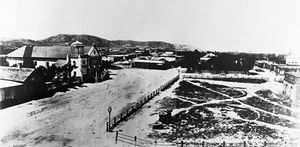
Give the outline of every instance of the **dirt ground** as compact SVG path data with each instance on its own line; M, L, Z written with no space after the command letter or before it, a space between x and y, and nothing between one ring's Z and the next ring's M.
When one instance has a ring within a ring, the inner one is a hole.
M207 80L203 79L196 81L192 79L184 79L195 86L182 88L179 94L177 90L181 81L177 82L168 89L157 96L143 107L143 109L116 128L116 130L121 130L125 134L133 136L137 136L141 138L157 140L158 142L165 141L178 141L182 139L186 140L199 141L204 138L208 141L217 142L228 141L259 140L261 139L271 141L291 141L300 141L299 130L300 119L292 115L299 113L299 109L284 103L286 101L278 100L272 96L269 98L262 94L262 89L268 93L281 94L283 86L282 83L277 82L273 79L277 78L274 73L267 70L260 74L271 79L265 83L247 83ZM152 129L152 125L159 119L159 112L167 107L173 109L171 118L175 121L165 129L160 130ZM182 124L184 119L187 120L186 127L179 128L177 124ZM186 130L182 130L182 128L190 128ZM212 132L214 134L207 135ZM193 119L197 121L190 121Z
M106 128L105 123L108 119L108 114L107 110L108 106L112 106L112 116L116 115L127 105L136 101L141 96L151 92L177 75L178 73L176 69L171 69L166 71L160 70L130 69L123 69L121 70L113 70L111 75L112 79L99 83L95 83L83 84L82 86L68 89L66 92L58 92L51 97L35 101L31 101L23 104L0 110L0 146L36 146L40 147L47 146L98 146L115 146L114 141L114 133L105 133Z

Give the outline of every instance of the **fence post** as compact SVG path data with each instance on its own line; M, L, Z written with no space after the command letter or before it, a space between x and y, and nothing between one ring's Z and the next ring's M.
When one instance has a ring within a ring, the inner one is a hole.
M223 143L223 147L227 146L226 145L224 140Z
M117 144L118 135L118 131L116 131L116 132L115 144Z
M183 147L183 141L181 141L181 147Z
M106 132L110 131L109 130L109 122L106 122Z
M264 146L266 146L267 145L267 141L265 140L264 142Z
M204 145L204 141L202 141L202 147L204 147L205 143Z
M137 136L134 137L135 145L136 147L137 143L136 145L137 142Z
M246 145L246 141L244 141L244 147L248 146Z

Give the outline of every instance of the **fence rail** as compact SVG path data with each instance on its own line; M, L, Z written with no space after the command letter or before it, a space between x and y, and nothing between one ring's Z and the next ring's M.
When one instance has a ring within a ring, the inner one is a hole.
M175 82L179 79L179 75L177 75L177 76L173 78L169 81L161 86L157 89L147 95L143 97L139 98L139 101L135 103L130 107L125 110L117 115L118 116L113 117L111 120L106 123L106 130L107 132L111 132L117 125L131 115L144 105L146 103L151 100L154 96L158 95L160 92L164 90L169 86Z
M193 74L183 74L182 77L185 78L203 79L242 79L259 80L264 80L268 81L270 79L267 77L256 76L240 75L209 75Z
M169 142L162 142L154 140L149 140L137 137L138 136L131 136L124 134L121 133L117 131L116 134L115 142L117 145L118 141L120 141L124 143L130 144L136 146L150 147L154 146L159 147L169 147L173 146L178 147L297 147L297 142L291 141L276 141L256 140L252 140L254 141L248 140L236 142L223 141L217 142L218 141L212 142L207 140L197 141L189 141Z

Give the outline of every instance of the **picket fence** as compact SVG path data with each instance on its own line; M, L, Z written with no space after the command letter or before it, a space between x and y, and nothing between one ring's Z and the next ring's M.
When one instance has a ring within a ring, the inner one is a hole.
M160 92L164 90L169 86L175 82L179 79L179 75L177 75L169 81L161 86L157 89L147 95L143 97L139 98L139 101L135 103L130 107L128 108L124 111L119 114L111 119L110 121L106 122L106 130L107 132L111 132L119 123L123 121L128 117L138 110L139 109L146 103L151 100L154 96L158 95Z
M187 78L202 79L242 79L259 80L264 80L269 81L269 78L268 77L256 76L240 75L209 75L193 74L186 74L186 73L182 75L183 78Z

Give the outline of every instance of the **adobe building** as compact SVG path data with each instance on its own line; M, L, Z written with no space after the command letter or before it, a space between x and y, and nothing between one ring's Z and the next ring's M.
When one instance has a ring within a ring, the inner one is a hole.
M42 77L43 71L40 71L40 68L36 69L30 68L24 68L10 67L0 66L0 109L1 109L9 105L17 104L43 96L46 92L46 88L44 82L43 75Z
M131 63L132 67L136 68L153 69L160 69L164 70L166 69L173 68L176 60L176 58L166 57L140 57L132 60Z
M83 43L78 41L74 41L70 46L32 46L30 45L24 46L6 55L6 59L10 66L16 66L30 68L36 68L40 66L44 66L44 67L48 68L52 66L60 67L69 64L74 65L72 66L77 67L70 73L72 77L76 77L80 78L83 82L92 81L96 82L101 81L104 77L104 70L101 65L102 65L102 58L95 45L91 47L85 47Z
M300 102L300 73L298 72L286 72L284 75L284 80L283 84L284 84L283 94L288 97L293 101L296 102Z

